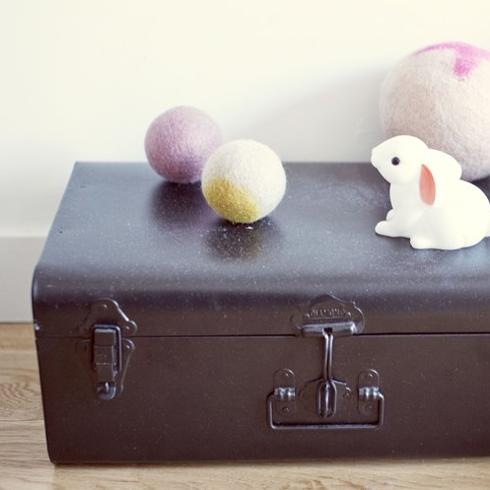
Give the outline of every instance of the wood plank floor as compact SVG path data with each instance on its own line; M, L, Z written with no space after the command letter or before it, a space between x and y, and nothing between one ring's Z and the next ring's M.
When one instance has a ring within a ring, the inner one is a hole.
M1 324L0 329L0 490L56 489L85 490L90 489L151 490L155 489L204 490L250 490L254 489L309 490L325 489L334 490L440 489L448 490L457 489L488 490L490 486L490 458L441 460L381 461L347 461L286 463L174 464L154 466L55 466L50 463L46 452L39 383L32 325L13 325Z

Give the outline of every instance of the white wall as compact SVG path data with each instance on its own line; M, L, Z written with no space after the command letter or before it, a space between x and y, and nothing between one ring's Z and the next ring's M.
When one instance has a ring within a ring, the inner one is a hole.
M490 2L485 0L457 2L442 0L360 0L356 1L302 0L1 0L0 11L0 321L18 321L30 319L29 293L31 272L75 160L145 160L142 141L147 127L154 117L173 105L192 104L210 113L220 123L226 140L244 137L257 139L273 147L285 161L366 161L371 147L381 139L377 116L378 88L388 68L404 55L420 47L437 42L459 40L490 49Z

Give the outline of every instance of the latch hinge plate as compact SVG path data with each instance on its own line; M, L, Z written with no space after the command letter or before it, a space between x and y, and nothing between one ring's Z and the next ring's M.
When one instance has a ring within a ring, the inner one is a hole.
M358 379L358 411L363 415L370 415L375 411L378 404L382 407L384 402L384 398L379 388L380 382L379 374L374 369L369 369L360 373ZM380 410L378 421L379 426L383 423L384 411Z
M283 369L274 373L274 407L277 412L285 416L290 416L296 412L297 406L295 380L295 374L289 369Z

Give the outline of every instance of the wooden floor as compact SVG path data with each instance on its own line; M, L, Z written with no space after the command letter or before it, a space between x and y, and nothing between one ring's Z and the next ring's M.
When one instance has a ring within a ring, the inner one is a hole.
M38 376L32 327L28 325L10 325L0 324L0 490L60 489L81 490L93 489L144 490L160 489L239 490L266 489L298 490L317 489L341 490L350 489L362 490L391 489L457 489L490 490L490 458L422 461L343 461L300 463L250 463L194 465L190 464L177 464L154 466L125 466L121 467L85 466L81 467L67 466L55 467L49 462L46 451Z

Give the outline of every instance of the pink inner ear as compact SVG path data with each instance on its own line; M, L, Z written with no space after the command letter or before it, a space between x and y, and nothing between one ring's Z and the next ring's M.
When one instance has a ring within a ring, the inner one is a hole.
M435 201L436 195L436 186L434 178L432 173L426 165L422 164L421 166L420 183L419 181L420 194L422 199L425 203L429 205L433 205Z

